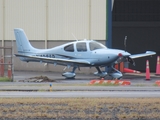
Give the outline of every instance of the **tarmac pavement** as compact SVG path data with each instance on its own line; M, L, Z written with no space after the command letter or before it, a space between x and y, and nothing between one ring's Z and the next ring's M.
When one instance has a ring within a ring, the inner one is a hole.
M41 76L46 76L51 79L56 81L56 83L63 83L68 84L79 83L79 84L83 83L87 83L91 80L95 80L95 79L99 80L99 78L98 77L93 75L94 74L78 74L78 72L75 78L76 79L65 79L62 75L62 73L48 72L43 72L27 71L15 71L14 74L14 82L19 82L20 80L24 80L28 79L32 77ZM126 73L125 73L122 79L123 80L127 80L131 81L132 86L134 84L138 84L136 85L140 84L147 85L154 84L156 80L160 80L160 76L156 76L155 73L151 73L150 76L150 80L146 80L145 77L145 73L138 74ZM112 78L108 76L104 79L110 80Z
M66 79L60 74L62 73L47 72L43 72L25 71L15 71L14 74L14 82L1 82L0 85L0 90L4 91L5 90L11 91L12 90L21 90L19 91L27 90L34 91L45 90L49 90L50 88L50 83L52 86L52 88L55 92L55 90L59 91L70 90L77 90L75 91L82 90L89 90L96 91L96 90L100 91L102 90L107 91L112 90L110 91L118 90L116 91L125 90L132 90L130 91L138 90L138 91L142 90L149 91L147 90L159 91L160 87L158 87L154 85L156 80L160 80L160 76L156 76L153 72L150 76L151 76L151 79L149 80L145 80L145 73L137 74L124 74L124 76L122 80L129 80L131 83L131 85L127 86L90 86L88 85L90 81L91 80L95 80L95 79L99 80L99 78L98 77L91 74L77 74L76 78L74 79ZM52 82L27 82L26 80L33 77L37 77L38 76L46 76L51 79L55 81ZM110 77L108 77L104 79L110 79ZM24 81L22 82L19 81Z
M36 97L43 98L41 97L46 98L44 97L51 98L79 98L77 97L83 98L81 97L89 98L93 97L94 98L106 98L110 97L115 98L160 98L160 92L156 91L154 92L150 92L140 91L142 92L136 91L129 91L131 92L125 91L113 91L115 92L109 91L78 91L57 91L55 92L0 92L0 98L3 97L1 98L8 97L6 98L11 97L13 98L18 97L24 97L22 98L27 97L27 98L30 97L34 98Z
M15 71L14 74L14 81L12 82L0 82L0 97L99 97L150 97L160 97L160 87L154 85L156 80L160 80L160 76L156 76L153 72L150 76L152 77L151 78L150 80L145 80L145 75L144 73L140 74L124 74L124 76L122 80L129 80L131 83L131 85L121 86L95 86L89 85L90 80L94 80L96 79L98 80L99 78L91 74L77 74L76 78L74 79L65 79L62 75L61 77L61 73L47 72L43 72L23 71ZM55 81L52 82L27 82L27 79L32 78L38 76L46 76L51 79ZM106 77L105 79L110 79L110 77Z

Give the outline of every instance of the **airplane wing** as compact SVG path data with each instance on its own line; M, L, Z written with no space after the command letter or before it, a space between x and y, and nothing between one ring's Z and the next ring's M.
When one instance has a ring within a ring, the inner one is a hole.
M146 53L144 53L132 55L128 56L132 59L138 58L142 57L154 55L156 54L156 52L150 51L146 51Z
M76 59L73 60L69 59L55 58L43 57L35 56L25 55L19 54L15 54L15 56L20 57L32 58L40 61L45 62L54 63L52 64L57 63L65 63L63 62L68 63L81 64L90 65L90 62L86 60Z
M156 52L150 51L146 51L146 53L134 54L135 55L126 56L126 57L128 62L135 66L135 63L133 59L147 56L151 56L156 54ZM121 62L124 60L125 62L126 59L125 59L121 60Z

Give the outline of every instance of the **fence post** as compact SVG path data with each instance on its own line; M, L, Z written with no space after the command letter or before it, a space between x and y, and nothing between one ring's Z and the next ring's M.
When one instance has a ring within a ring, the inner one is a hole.
M4 77L4 63L3 56L0 60L0 76L3 77Z
M11 80L12 74L11 67L11 63L9 61L8 68L8 78L10 78Z

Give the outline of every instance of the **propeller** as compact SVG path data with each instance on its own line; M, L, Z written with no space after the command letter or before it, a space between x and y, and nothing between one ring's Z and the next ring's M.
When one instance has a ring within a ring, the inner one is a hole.
M128 57L127 56L127 61L130 63L135 66L135 62L132 58ZM124 45L125 51L126 53L127 45L127 36L125 36L124 41Z
M124 41L125 52L126 52L126 48L127 46L126 42L127 40L127 36L125 36Z

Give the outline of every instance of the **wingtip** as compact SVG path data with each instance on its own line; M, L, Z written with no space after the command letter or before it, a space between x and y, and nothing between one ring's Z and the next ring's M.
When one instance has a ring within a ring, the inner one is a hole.
M155 55L156 53L157 52L151 51L146 51L146 53Z

